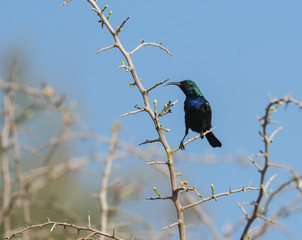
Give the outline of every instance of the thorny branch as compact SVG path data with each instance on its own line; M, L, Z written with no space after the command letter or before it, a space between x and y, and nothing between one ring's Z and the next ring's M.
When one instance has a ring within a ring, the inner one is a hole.
M125 24L130 18L130 16L129 16L122 22L121 26L118 27L116 33L117 31L117 35L122 29L122 28Z
M130 51L130 55L132 55L137 51L144 46L155 46L160 48L165 51L165 52L171 56L172 56L172 55L167 48L163 47L161 44L153 43L142 43L137 47L131 52Z
M44 223L35 225L28 226L25 228L10 235L5 238L5 240L9 240L13 238L15 236L20 235L30 230L37 229L42 229L47 226L51 226L50 232L55 230L56 226L61 226L65 228L71 228L75 229L79 232L82 231L86 231L90 232L94 235L98 235L106 237L110 239L119 240L123 240L123 239L116 236L114 232L112 233L114 234L108 234L104 232L100 231L89 226L85 227L72 224L65 222L59 222L51 221L49 218L48 221Z
M209 200L215 199L219 197L225 196L229 196L231 194L241 192L245 192L247 190L258 190L260 189L256 187L252 187L248 186L240 189L232 190L230 187L230 190L228 192L217 194L212 195L211 197L205 198L201 200L191 204L187 205L183 207L184 210L195 206L200 204L204 202L211 201Z
M260 134L264 143L264 151L259 155L264 157L264 165L262 168L255 162L253 158L249 158L252 162L257 168L259 171L261 176L260 179L260 190L256 201L252 204L254 208L251 216L247 217L247 222L245 226L241 236L241 240L246 240L249 235L249 230L253 222L258 218L264 218L261 214L264 210L265 213L267 209L261 209L261 202L263 198L267 193L267 188L268 184L272 181L272 177L266 184L265 179L267 174L267 170L271 165L269 157L269 148L272 142L273 138L281 129L280 127L276 129L270 136L267 129L270 124L275 123L271 119L273 114L280 106L285 105L285 107L290 104L297 105L301 110L302 106L302 103L294 99L289 95L282 98L272 99L270 96L270 102L266 108L264 116L261 118L257 118L261 125L262 131L258 133ZM269 220L271 225L275 221ZM269 202L264 206L267 208ZM294 175L294 179L297 178L297 175ZM277 189L276 194L280 191ZM272 196L276 195L273 192Z
M127 69L131 74L135 84L140 92L143 98L145 107L144 108L149 115L153 121L156 130L161 143L167 153L168 163L169 161L168 167L170 174L171 186L172 196L171 200L172 200L176 209L179 234L180 240L185 240L185 227L182 206L180 202L178 194L177 175L174 168L173 158L173 154L171 150L165 137L163 128L160 127L161 125L159 121L158 115L152 110L147 90L143 86L138 76L132 61L131 55L133 54L142 47L149 45L158 47L166 51L170 55L172 54L165 48L161 44L149 43L142 43L135 49L131 52L127 52L118 38L118 34L113 28L106 17L103 14L103 13L94 0L87 0L93 6L93 10L97 13L101 20L102 24L104 24L107 28L111 34L115 42L116 47L117 47L125 58L127 65Z

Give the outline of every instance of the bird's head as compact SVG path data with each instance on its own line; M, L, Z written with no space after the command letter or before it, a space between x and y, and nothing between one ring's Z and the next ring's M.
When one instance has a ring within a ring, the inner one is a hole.
M194 81L190 80L183 80L185 81L175 82L171 82L166 84L165 86L170 85L175 85L179 87L184 93L187 97L201 97L202 95L201 91L200 90Z

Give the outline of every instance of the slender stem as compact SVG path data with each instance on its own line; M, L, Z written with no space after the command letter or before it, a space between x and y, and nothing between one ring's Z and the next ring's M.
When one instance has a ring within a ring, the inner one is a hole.
M103 232L107 232L108 230L108 214L109 208L107 199L109 183L109 178L113 165L113 161L116 148L117 144L117 136L119 131L119 127L120 126L116 125L113 130L111 139L109 143L109 153L106 159L106 166L104 174L103 172L102 185L102 189L99 195L99 201L101 212L101 223L100 221L101 227L101 231ZM103 240L103 237L99 238Z
M3 97L3 103L4 111L3 109L4 119L4 125L1 134L1 159L2 165L1 167L3 179L3 196L2 209L9 209L11 194L11 190L12 182L10 172L9 148L11 127L14 120L13 104L11 90L11 85L14 84L17 65L16 59L12 66L11 75L8 84L3 88L5 89ZM4 217L4 234L9 234L11 229L10 220L10 215L8 212Z

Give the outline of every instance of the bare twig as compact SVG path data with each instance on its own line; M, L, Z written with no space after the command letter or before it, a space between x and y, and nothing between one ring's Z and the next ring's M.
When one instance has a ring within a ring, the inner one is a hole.
M93 55L95 55L103 51L105 51L110 49L116 47L116 45L111 45L113 46L109 46L105 48L99 49L98 48L98 52L97 50Z
M146 200L165 200L170 199L170 201L172 197L164 197L160 196L158 197L154 197L146 198Z
M185 210L192 207L196 206L200 204L211 200L214 199L224 196L229 196L231 194L241 192L245 192L247 190L258 190L260 189L256 187L252 187L248 186L249 187L244 187L240 189L234 190L230 189L228 192L216 194L211 196L212 197L205 198L201 200L194 203L189 204L183 207L184 211Z
M173 227L178 225L180 223L176 222L172 224L161 229L162 230L166 230Z
M171 56L172 56L172 55L167 48L163 47L161 44L151 43L142 43L131 52L128 54L132 55L142 47L145 46L155 46L160 48L165 51L165 52Z
M281 130L282 130L282 127L277 128L274 132L273 132L269 138L269 141L272 142L275 135Z
M129 115L133 115L131 114L135 115L135 114L146 110L143 108L135 111L133 111L120 115L119 118L121 118Z
M160 139L155 139L153 140L147 140L143 142L138 144L138 145L142 145L156 142L160 142Z
M61 4L59 8L61 8L67 4L67 3L71 1L72 0L66 0L65 2Z
M297 174L293 168L286 166L282 164L274 163L270 162L269 165L269 166L274 167L280 168L292 173L293 176L297 176Z
M147 88L147 92L149 92L158 86L163 84L169 80L169 78L166 79L160 82L158 82L153 86L148 89Z
M248 156L248 158L261 173L262 169L254 159L250 156Z
M241 210L244 214L245 215L245 219L248 219L249 217L247 213L241 204L237 201L236 202L236 203Z
M263 220L268 222L272 224L277 224L277 222L275 220L267 218L261 215L258 215L259 218L263 219Z
M146 164L151 165L159 164L160 166L160 164L165 165L167 164L167 162L153 161L154 162L149 162Z
M129 16L122 22L121 26L118 27L116 33L117 31L117 35L119 33L124 25L130 18L130 16Z
M270 184L277 175L278 174L274 174L274 175L270 177L270 178L267 182L264 187L265 193L266 196L267 189Z

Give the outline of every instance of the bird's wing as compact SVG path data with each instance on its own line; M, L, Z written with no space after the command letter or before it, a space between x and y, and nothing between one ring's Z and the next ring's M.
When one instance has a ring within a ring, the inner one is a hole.
M192 101L191 102L187 102L185 105L185 120L186 126L190 128L194 131L199 133L207 129L211 128L211 108L207 101Z
M208 102L206 101L207 102L203 102L203 104L199 106L198 114L201 121L204 121L210 124L211 124L211 119L212 113L211 108Z
M211 119L211 117L212 113L210 104L208 104L210 103L206 101L204 105L205 111L209 113Z

